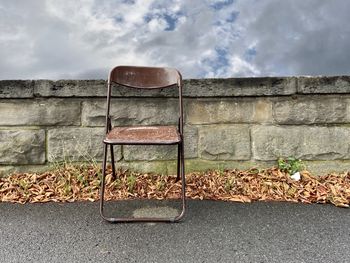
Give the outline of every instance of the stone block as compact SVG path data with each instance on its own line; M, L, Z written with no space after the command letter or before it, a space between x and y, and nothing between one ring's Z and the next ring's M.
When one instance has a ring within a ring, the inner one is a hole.
M168 174L167 163L173 161L132 161L128 162L122 161L117 164L119 169L119 167L123 169L130 169L128 170L144 173L167 174Z
M0 168L0 177L5 177L10 175L14 173L43 173L52 170L52 169L53 168L46 164L28 164L22 165L15 164L11 165L1 165Z
M15 172L16 172L16 168L15 166L5 165L4 166L0 166L0 178L3 177L9 176L10 175Z
M185 125L184 130L184 153L185 159L196 158L198 157L198 128L195 126L189 125Z
M333 123L344 123L349 122L348 105L350 106L349 99L345 98L330 96L326 96L301 96L290 99L279 98L273 105L273 117L275 122L282 124L302 124Z
M319 161L305 161L303 162L306 168L306 170L311 172L312 174L317 175L325 175L331 173L340 173L349 172L350 170L350 161L348 160L339 160L323 161L317 160Z
M29 80L0 80L0 98L28 98L33 97L33 81Z
M45 161L45 130L16 130L0 130L0 164L43 164Z
M36 96L49 97L107 97L107 82L104 80L60 80L56 81L46 80L36 80L34 86L34 93ZM178 90L172 87L161 89L136 89L114 84L112 87L111 96L114 97L178 97Z
M302 77L298 78L298 93L305 94L323 94L327 93L331 94L338 93L350 93L350 76L321 76L319 77Z
M15 125L80 125L80 102L75 100L68 101L59 99L41 100L43 99L37 99L33 100L6 100L0 101L0 113L1 111L0 125L6 125L10 126Z
M259 78L239 78L217 79L194 79L184 80L183 96L190 97L245 96L261 96L284 95L296 94L296 87L297 79L293 77L263 77ZM34 92L35 96L50 97L106 97L107 93L106 80L60 80L56 81L46 80L36 80L34 83ZM151 90L133 89L116 85L112 85L112 97L178 97L178 92L176 88L170 88Z
M59 128L57 129L52 129L48 130L48 159L50 162L73 161L85 161L90 162L97 161L101 161L103 157L103 148L104 128ZM120 146L114 146L115 151L115 159L118 160L121 158Z
M200 158L210 160L246 160L250 159L250 140L249 129L248 125L214 125L212 126L204 126L199 129L199 154Z
M35 96L40 97L106 97L107 93L106 80L59 80L55 81L49 80L34 80L34 92Z
M349 144L350 146L350 128L346 127L323 127L291 126L280 127L276 126L257 126L252 128L252 134L251 132L253 158L257 160L276 160L280 157L295 157L304 160L325 160L350 159Z
M266 168L274 166L277 163L271 161L265 162L260 162L247 160L243 161L233 160L220 161L214 160L192 159L190 160L186 160L185 163L185 167L186 173L195 172L199 172L211 170L223 171L226 169L232 169L247 170L253 168L263 169ZM167 170L170 171L170 169Z
M253 98L226 98L221 99L208 99L186 100L185 108L186 122L190 124L204 124L227 123L264 123L271 122L272 118L272 105L270 100Z
M175 99L152 99L131 98L129 99L111 99L111 109L110 113L113 125L117 126L138 125L159 125L176 124L178 121L178 101ZM82 111L82 126L104 126L106 121L105 117L106 113L106 100L97 99L96 100L86 101L83 102Z
M114 97L151 97L155 98L172 97L178 97L179 92L176 86L166 87L168 88L156 89L141 89L131 88L115 84L113 84L112 87L111 92L111 96Z
M246 96L265 96L288 95L295 94L297 87L297 79L293 77L261 77L257 78L239 78L217 79L192 79L184 81L184 88L183 95L187 97L217 97Z
M124 145L123 148L123 152L124 160L129 161L151 161L168 160L172 160L177 158L177 145Z

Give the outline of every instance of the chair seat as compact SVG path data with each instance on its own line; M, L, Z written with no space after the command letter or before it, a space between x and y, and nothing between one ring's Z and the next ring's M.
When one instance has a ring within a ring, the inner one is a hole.
M175 144L180 142L181 138L176 126L133 126L131 127L114 127L106 136L103 143L112 144Z

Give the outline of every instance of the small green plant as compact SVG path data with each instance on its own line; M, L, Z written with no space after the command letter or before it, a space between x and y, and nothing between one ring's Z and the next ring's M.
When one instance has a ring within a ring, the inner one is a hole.
M71 194L72 188L71 186L67 181L63 187L63 194L66 196L70 194Z
M287 158L279 158L278 161L278 167L280 170L289 174L292 175L304 169L304 165L302 161L293 157L289 157Z
M19 185L23 190L27 191L29 187L29 185L27 181L23 179L21 179L21 181L20 179L18 183Z
M127 182L128 190L132 193L134 190L136 183L136 177L132 174L127 177Z
M25 196L26 195L28 194L28 190L30 186L30 185L26 180L22 179L18 181L18 183L20 187L24 192Z
M219 164L217 169L216 170L219 175L220 176L224 176L225 174L225 168L223 164Z
M77 177L78 182L85 187L86 187L90 184L89 183L87 179L86 175L82 174L78 174Z
M226 192L230 192L228 191L232 190L233 186L233 179L227 179L227 181L225 183L224 188Z
M251 168L250 170L249 168L249 173L254 174L258 174L262 171L260 169L256 168Z
M157 181L156 185L156 189L159 191L161 191L165 189L166 185L164 181L162 179L161 181Z
M111 183L111 187L112 187L116 190L120 189L122 185L122 181L119 179L117 179Z

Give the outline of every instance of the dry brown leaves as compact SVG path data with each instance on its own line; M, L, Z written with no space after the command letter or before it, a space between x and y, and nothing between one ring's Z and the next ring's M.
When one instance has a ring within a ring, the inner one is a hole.
M282 201L312 203L330 203L342 207L349 207L350 199L350 173L336 174L331 174L324 176L314 176L306 171L301 172L301 181L295 181L288 175L275 168L263 170L253 169L245 171L234 170L216 171L210 171L203 173L191 173L186 176L186 196L191 199L205 199L242 202L260 201ZM39 174L15 174L5 178L0 178L0 201L5 202L27 203L46 202L52 201L57 202L94 201L99 199L100 170L92 166L67 166L56 171ZM106 177L106 190L105 199L110 200L133 199L171 199L180 197L181 186L179 182L175 183L175 176L165 176L149 174L141 174L119 170L115 181L109 173Z

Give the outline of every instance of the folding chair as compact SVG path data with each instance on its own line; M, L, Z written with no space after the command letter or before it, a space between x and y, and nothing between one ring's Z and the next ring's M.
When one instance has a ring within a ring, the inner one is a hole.
M182 77L180 73L176 69L170 68L144 67L124 66L117 66L111 70L108 80L107 106L106 121L106 135L103 141L104 145L104 150L102 170L102 177L100 195L100 213L103 219L111 223L122 222L176 222L182 219L185 213L186 206L185 195L184 151L183 128ZM178 145L177 164L177 176L176 181L181 180L181 191L182 211L174 218L140 217L142 218L108 217L104 215L104 197L105 185L106 167L108 147L110 148L112 171L113 178L116 178L116 172L113 145ZM122 86L139 89L149 89L178 88L179 112L178 126L139 126L117 127L112 127L110 112L111 105L110 100L112 82Z

